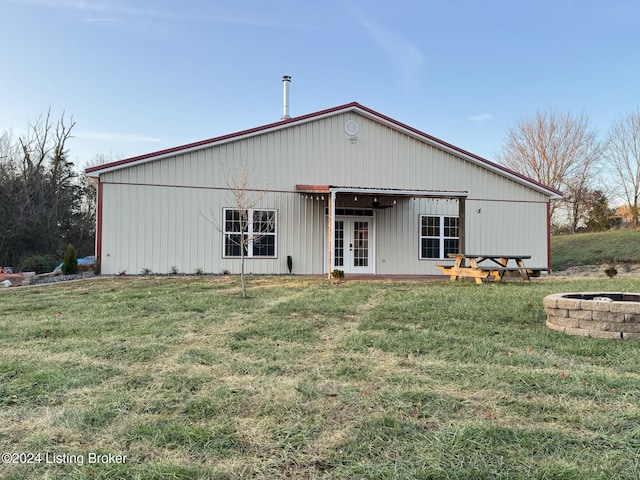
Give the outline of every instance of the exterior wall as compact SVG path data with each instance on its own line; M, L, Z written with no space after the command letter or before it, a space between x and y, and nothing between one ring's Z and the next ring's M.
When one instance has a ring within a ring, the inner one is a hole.
M240 273L240 259L223 258L222 224L223 208L233 206L230 193L218 190L151 186L105 184L102 191L106 206L103 213L103 233L101 269L104 274L139 274L144 268L156 273L168 273L174 267L181 273L193 273L199 268L208 273ZM286 262L287 255L292 255L295 273L321 273L324 266L324 210L317 201L306 199L298 193L270 193L258 207L277 210L277 258L246 258L245 270L248 274L277 274L288 273Z
M369 118L350 112L309 121L262 134L103 173L100 178L103 186L102 245L101 269L105 273L139 273L144 267L161 274L175 267L181 272L192 273L197 267L208 273L239 272L240 260L222 258L222 208L234 206L227 179L237 173L243 163L249 165L256 188L268 188L271 192L259 207L278 210L277 259L246 259L246 272L263 274L287 273L286 256L293 256L294 274L321 273L325 271L325 209L329 200L294 192L295 184L315 184L384 189L467 191L465 236L467 252L478 253L531 254L536 267L547 264L546 207L548 196L525 185ZM435 266L443 261L419 260L419 215L424 214L458 215L458 201L400 198L394 208L375 211L376 246L376 274L439 274ZM356 139L343 132L346 120L356 120L360 126Z
M458 216L458 202L454 200L416 198L405 198L399 201L394 208L379 210L375 213L376 219L376 252L376 274L393 274L397 273L430 275L442 273L435 268L435 264L443 264L442 260L420 260L420 215L439 215Z
M533 257L525 263L537 267L547 267L547 255L546 204L466 199L465 205L465 251L469 253L516 255L530 255ZM404 199L395 208L376 211L376 274L392 274L397 273L430 275L442 273L434 266L453 262L440 259L420 259L420 243L419 236L421 215L439 215L458 216L458 201L439 199Z

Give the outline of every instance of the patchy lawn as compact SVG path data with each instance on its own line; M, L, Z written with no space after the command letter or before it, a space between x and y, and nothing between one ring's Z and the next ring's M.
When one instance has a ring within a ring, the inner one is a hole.
M4 452L0 472L3 479L238 479L316 478L339 479L469 479L488 478L637 479L640 475L640 343L571 337L545 328L542 299L546 294L570 291L640 291L640 281L632 278L553 281L476 285L472 283L366 281L332 285L324 280L295 277L254 277L249 280L251 299L241 299L238 277L143 278L104 278L0 292L0 351L0 452Z

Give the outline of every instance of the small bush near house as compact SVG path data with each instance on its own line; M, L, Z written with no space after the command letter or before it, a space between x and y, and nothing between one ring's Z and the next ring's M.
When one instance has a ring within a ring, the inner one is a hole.
M332 278L334 283L340 283L344 277L344 271L339 269L335 269L331 272L331 276Z
M47 273L52 272L58 264L58 261L51 255L34 255L23 258L18 265L18 271L25 272L29 272L34 271L38 274Z
M77 257L75 249L72 244L68 244L63 263L61 271L63 275L72 275L78 273L78 264Z

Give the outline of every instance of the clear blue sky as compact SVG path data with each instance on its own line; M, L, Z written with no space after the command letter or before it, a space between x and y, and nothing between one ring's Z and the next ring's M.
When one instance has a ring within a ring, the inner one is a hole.
M242 2L207 0L0 0L2 35L0 87L0 128L18 135L50 107L55 119L64 111L76 121L75 136L68 145L72 161L81 166L98 154L129 157L278 121L282 112L282 75L291 75L290 114L296 116L354 101L491 160L501 148L506 130L521 118L546 108L588 114L594 127L605 133L612 121L640 105L640 4L635 0L484 0L414 0L410 1L318 0L246 0Z

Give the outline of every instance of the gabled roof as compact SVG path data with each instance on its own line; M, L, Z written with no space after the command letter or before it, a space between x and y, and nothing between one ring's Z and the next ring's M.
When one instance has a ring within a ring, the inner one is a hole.
M160 159L180 153L186 153L233 141L287 128L294 125L302 124L322 118L344 113L353 112L388 126L443 150L447 151L474 163L532 188L555 198L562 196L561 192L538 182L503 166L490 161L416 129L366 107L355 102L312 113L225 135L183 145L92 167L86 169L87 175L98 178L100 174Z

